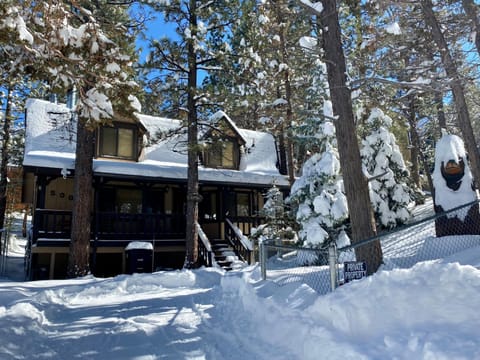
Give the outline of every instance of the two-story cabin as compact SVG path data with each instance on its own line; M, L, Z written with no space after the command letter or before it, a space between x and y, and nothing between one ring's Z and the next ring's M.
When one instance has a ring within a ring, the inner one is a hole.
M177 120L142 115L138 115L138 120L116 121L110 126L103 126L96 130L96 153L93 163L94 179L92 185L93 197L91 230L91 268L95 276L111 276L128 271L126 248L133 241L151 244L153 259L152 269L182 267L185 256L185 215L187 168L186 135L179 130L182 124ZM65 276L68 258L72 203L83 199L75 199L73 194L76 130L75 118L71 108L64 105L31 98L26 105L26 129L25 152L23 164L25 175L24 199L32 204L33 214L27 250L28 273L32 279L45 278L61 278ZM288 189L288 180L277 170L277 151L274 138L269 133L240 129L222 111L212 116L210 129L204 132L199 140L205 149L200 157L199 182L202 199L199 205L199 225L203 231L200 253L210 250L208 239L229 239L239 234L249 235L252 227L260 222L259 211L263 205L263 195L274 182L282 188ZM153 141L161 133L170 135ZM206 265L212 262L206 258Z

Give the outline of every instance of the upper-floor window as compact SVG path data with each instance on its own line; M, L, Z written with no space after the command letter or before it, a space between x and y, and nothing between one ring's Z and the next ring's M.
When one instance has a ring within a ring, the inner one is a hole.
M210 167L217 168L234 169L238 169L239 165L239 146L237 142L233 139L220 139L211 144L210 144L204 156L204 160L205 166Z
M101 157L113 157L134 160L136 152L136 129L134 126L122 125L117 124L113 127L101 127L99 133L99 151L98 155Z

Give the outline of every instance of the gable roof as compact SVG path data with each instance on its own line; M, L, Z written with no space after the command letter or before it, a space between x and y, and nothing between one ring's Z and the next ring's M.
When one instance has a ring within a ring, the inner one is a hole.
M23 165L29 167L74 170L76 137L75 132L76 124L70 108L63 104L55 104L47 101L36 99L28 99L26 106L26 127L25 152ZM274 181L280 186L288 186L288 179L279 173L277 167L277 153L273 135L263 132L248 130L238 128L226 114L219 112L213 116L225 119L244 142L246 151L242 156L241 165L241 170L215 169L199 166L199 181L205 183L226 183L238 185L244 184L270 186ZM186 134L179 133L156 142L148 143L146 137L145 159L138 162L119 161L114 159L94 159L93 170L96 175L107 175L121 177L137 177L169 181L187 181L187 171ZM152 138L159 132L165 133L171 130L179 129L182 124L179 120L136 114Z
M240 141L245 145L247 141L242 134L240 130L236 125L230 118L229 116L222 111L217 111L216 113L211 116L210 120L214 126L215 125L219 124L223 119L225 121L230 128L237 136Z

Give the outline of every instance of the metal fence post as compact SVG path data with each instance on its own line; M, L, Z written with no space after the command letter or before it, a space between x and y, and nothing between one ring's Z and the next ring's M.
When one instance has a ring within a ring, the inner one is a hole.
M259 254L259 260L260 262L262 279L265 280L266 280L267 277L266 272L266 257L267 259L265 245L264 241L261 241L259 245L260 245L259 248L260 253Z
M336 246L334 242L333 242L329 245L328 250L329 265L330 273L330 278L331 290L332 292L336 289L337 285L337 261L336 250Z

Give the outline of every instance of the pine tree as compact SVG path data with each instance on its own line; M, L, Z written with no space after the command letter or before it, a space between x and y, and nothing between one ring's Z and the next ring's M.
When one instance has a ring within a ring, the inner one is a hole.
M306 160L302 169L302 174L295 182L292 187L290 196L288 200L294 210L296 219L300 226L299 237L304 247L323 247L334 241L340 246L346 245L343 234L348 222L348 210L346 198L343 187L343 182L341 174L338 153L335 148L336 144L334 125L330 121L326 121L318 126L318 138L319 151Z
M336 0L323 0L315 6L308 1L308 8L317 18L322 30L322 45L324 52L327 69L329 87L335 121L335 126L339 158L342 170L345 190L350 211L351 231L352 242L355 243L370 237L374 235L376 231L372 208L369 199L367 180L362 172L361 161L356 132L355 120L352 103L352 94L347 82L347 67L345 53L342 44L341 30ZM369 273L376 272L382 261L382 253L379 241L375 241L367 245L356 249L356 256L359 261L366 261Z
M260 242L266 240L286 240L291 241L296 239L296 235L291 225L292 221L289 217L289 213L287 210L287 206L284 200L284 195L274 183L271 188L270 187L265 195L265 203L259 214L265 218L265 222L261 225L252 231L251 238Z
M50 87L51 91L61 93L73 88L78 90L78 103L75 110L77 117L77 145L75 169L74 198L83 200L74 202L72 221L71 246L67 273L70 278L89 274L90 208L92 192L93 130L102 123L110 121L115 114L131 114L135 109L136 99L130 94L135 93L136 84L130 80L132 59L122 51L118 45L110 39L95 16L95 12L81 6L80 2L47 2L25 1L20 8L10 2L1 2L0 11L3 20L0 24L0 30L3 30L0 40L3 44L15 44L18 51L17 67L23 71L28 71L33 80L45 81ZM95 4L100 7L100 1Z
M218 52L218 48L228 49L225 38L228 34L228 27L236 13L236 1L219 0L206 3L194 0L171 2L167 1L154 4L155 10L162 13L166 22L175 24L178 37L174 39L156 39L151 46L151 54L145 67L158 75L155 81L156 88L162 98L167 100L167 104L179 115L186 112L186 118L184 124L187 134L187 148L188 164L186 210L186 257L184 267L193 268L200 266L198 255L198 204L200 200L198 178L198 169L200 146L198 142L198 133L202 118L207 119L210 95L202 90L199 81L199 75L202 71L207 72L218 71L217 63L224 52Z
M457 122L461 130L469 154L473 174L475 179L480 179L480 155L478 152L478 147L473 132L470 114L466 101L464 87L459 69L446 38L445 33L448 35L447 31L443 31L435 13L433 4L431 0L421 0L420 3L425 22L432 31L432 37L438 48L446 74L450 80L450 85L457 114Z
M370 197L378 226L386 228L391 228L404 223L410 218L410 212L408 207L412 200L413 190L406 185L410 175L404 161L394 135L390 131L393 122L391 118L384 114L382 110L377 108L372 110L370 115L366 122L367 135L362 141L362 146L360 151L364 167L370 179L369 183L370 187Z
M222 66L226 72L213 79L209 79L209 84L218 86L215 99L224 106L224 110L241 126L270 132L276 137L279 149L279 167L281 172L289 175L291 182L298 169L298 152L295 141L295 127L303 121L304 109L315 106L308 102L305 95L307 90L312 86L311 75L319 56L318 51L315 59L304 51L299 39L311 34L313 25L300 6L294 2L281 0L260 2L248 1L242 2L242 11L232 30L231 49L228 55L223 58Z

